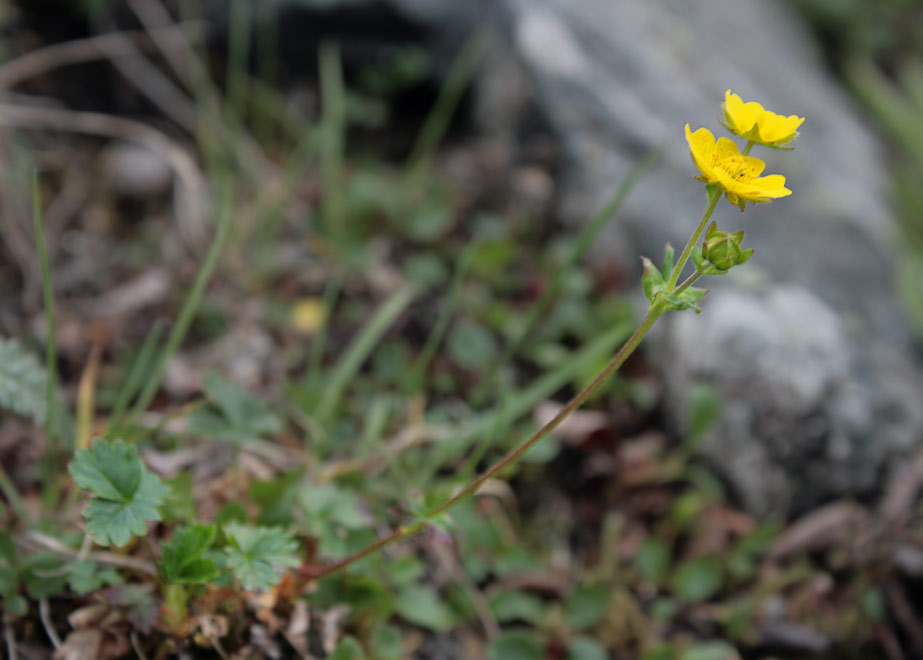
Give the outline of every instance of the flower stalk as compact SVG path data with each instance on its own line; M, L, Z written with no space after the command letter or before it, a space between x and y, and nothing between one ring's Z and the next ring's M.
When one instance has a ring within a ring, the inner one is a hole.
M720 186L709 186L708 199L706 207L700 222L688 241L679 257L669 281L669 287L672 291L678 281L684 266L688 259L699 238L704 230L720 199L723 191Z
M726 127L733 133L747 140L742 152L730 138L717 139L708 129L701 128L693 133L687 123L685 131L692 159L707 187L707 203L701 218L675 264L673 248L667 246L662 267L658 269L649 259L643 259L644 271L641 285L649 302L647 313L631 336L593 380L565 404L554 417L504 456L494 465L412 523L401 526L374 543L348 556L326 564L306 564L298 570L304 583L334 574L390 545L408 538L424 530L438 517L466 498L476 493L485 482L501 476L536 444L547 436L603 386L640 344L656 321L668 311L699 310L697 304L708 291L691 286L704 275L724 273L749 259L754 251L740 247L744 232L725 233L718 230L715 222L710 226L703 245L697 244L722 195L744 212L747 202L768 202L792 193L785 186L785 177L777 174L760 176L766 166L762 160L748 155L756 144L778 149L798 136L797 129L805 119L793 115L786 117L770 112L757 103L746 103L728 91L723 107ZM695 264L695 271L679 284L681 274L691 255Z

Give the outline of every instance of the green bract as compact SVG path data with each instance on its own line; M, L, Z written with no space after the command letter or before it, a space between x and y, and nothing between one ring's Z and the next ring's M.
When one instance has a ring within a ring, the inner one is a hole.
M673 248L668 245L666 249L663 267L659 270L648 258L642 258L644 270L642 281L642 287L647 298L652 305L657 304L662 305L662 311L680 311L688 309L692 309L699 313L698 303L709 290L690 286L680 291L671 291L669 282L673 269Z

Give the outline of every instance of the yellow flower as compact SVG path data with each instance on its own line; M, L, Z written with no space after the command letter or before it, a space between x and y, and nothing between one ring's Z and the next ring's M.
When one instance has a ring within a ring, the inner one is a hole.
M786 117L764 109L762 105L756 102L743 102L740 96L727 90L722 108L724 113L725 125L731 132L752 142L772 147L778 147L794 140L798 135L798 129L805 119L794 115Z
M714 136L707 128L700 128L693 134L688 124L684 127L692 158L701 175L695 177L709 184L718 184L724 189L727 199L744 210L747 201L754 202L766 202L789 195L791 191L785 187L785 177L777 174L761 176L766 164L760 159L742 154L732 140L722 137L716 141Z

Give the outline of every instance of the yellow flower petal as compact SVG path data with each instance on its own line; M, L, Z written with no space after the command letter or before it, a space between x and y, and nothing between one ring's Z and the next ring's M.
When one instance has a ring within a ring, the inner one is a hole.
M727 89L723 106L725 118L729 129L736 134L745 137L751 132L765 111L761 104L754 102L744 103L739 95L733 94Z
M716 141L714 136L708 129L702 128L692 132L688 123L685 127L685 134L693 161L702 176L697 177L709 184L717 184L722 187L728 200L743 210L748 202L765 202L792 194L785 186L785 177L777 174L760 176L765 168L765 162L758 158L742 154L734 141L723 137Z
M754 102L744 102L738 95L726 90L725 101L722 105L726 127L733 133L755 143L773 147L783 145L793 140L798 134L797 130L805 119L796 115L784 116L765 109L761 104Z
M797 130L805 119L794 115L787 117L768 112L759 120L759 127L760 141L765 144L774 145L782 144L791 140L797 136Z

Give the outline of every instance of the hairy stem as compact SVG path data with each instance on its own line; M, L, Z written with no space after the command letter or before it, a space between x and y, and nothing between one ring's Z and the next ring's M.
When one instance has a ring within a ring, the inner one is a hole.
M690 255L692 250L716 207L723 191L722 187L718 185L711 185L709 188L709 193L707 205L698 226L688 241L675 265L674 269L669 281L668 289L673 293L684 266Z

